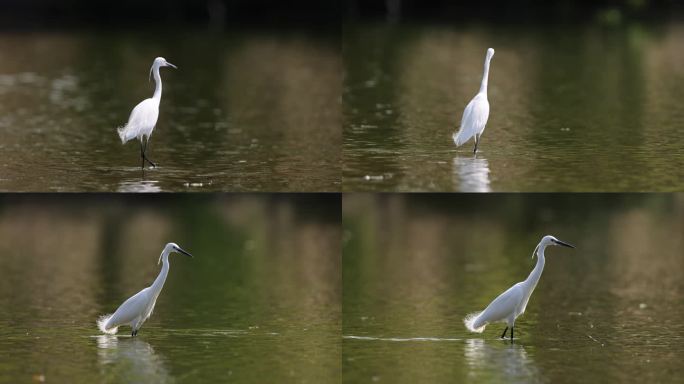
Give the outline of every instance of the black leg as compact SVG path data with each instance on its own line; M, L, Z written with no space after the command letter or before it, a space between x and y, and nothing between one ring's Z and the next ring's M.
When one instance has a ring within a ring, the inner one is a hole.
M477 152L477 148L479 143L479 138L477 134L475 136L475 145L473 153L476 153Z
M513 344L514 332L514 327L511 327L511 344Z
M152 167L156 167L156 164L151 161L146 155L146 152L147 146L149 142L149 138L148 137L145 141L145 145L143 149L143 162L146 160Z
M141 163L141 168L144 169L145 160L145 156L144 152L143 143L141 139L140 145Z
M505 338L506 333L508 329L508 327L507 325L502 335L501 336L502 339Z

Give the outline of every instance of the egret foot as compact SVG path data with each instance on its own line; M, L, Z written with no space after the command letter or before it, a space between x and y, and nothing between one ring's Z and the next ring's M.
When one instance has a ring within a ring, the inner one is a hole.
M502 335L501 334L501 339L504 339L507 331L508 329L508 327L506 327Z

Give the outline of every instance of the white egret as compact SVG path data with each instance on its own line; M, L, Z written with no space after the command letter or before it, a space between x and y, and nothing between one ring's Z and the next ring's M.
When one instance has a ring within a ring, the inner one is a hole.
M162 268L159 274L151 286L145 288L125 301L113 314L101 316L96 323L102 332L109 334L116 334L120 325L129 325L132 329L132 336L136 336L143 323L151 316L158 297L162 289L170 267L168 259L170 252L176 252L181 253L192 258L192 255L182 249L176 243L167 243L160 256L158 263L163 262Z
M484 67L484 73L482 78L480 90L477 94L467 105L464 111L459 131L453 134L453 140L456 146L460 146L464 144L469 140L474 137L475 142L474 153L476 153L480 138L485 128L489 114L489 103L487 97L488 78L489 72L490 62L495 52L492 47L487 50Z
M162 83L159 71L159 67L171 67L176 69L176 66L168 62L162 57L156 57L150 70L150 77L154 76L156 86L153 96L139 103L132 111L126 125L117 129L118 133L123 144L137 137L140 141L140 145L142 162L142 169L146 161L153 167L157 166L147 157L146 152L150 137L154 129L158 119L160 102L162 90Z
M543 237L533 252L532 257L537 256L537 262L534 268L526 280L516 284L504 292L491 302L484 311L472 313L466 316L464 322L466 327L469 331L479 333L483 332L487 324L494 322L506 322L507 326L500 338L504 338L509 326L511 329L511 342L513 341L514 327L515 321L517 317L524 313L529 299L539 280L543 270L545 262L545 258L544 253L547 246L551 245L575 248L574 246L559 240L552 236L548 235Z

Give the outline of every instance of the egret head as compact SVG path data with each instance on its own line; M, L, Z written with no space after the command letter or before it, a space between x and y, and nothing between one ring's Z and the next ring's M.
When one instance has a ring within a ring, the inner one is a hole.
M156 57L153 63L153 68L154 66L161 67L171 67L175 69L177 69L178 68L174 65L168 62L165 58L161 57Z
M157 57L154 61L152 66L150 70L150 79L151 81L153 71L155 68L166 67L171 67L175 69L177 69L178 68L174 65L168 62L165 58L161 57Z
M543 237L538 245L535 249L532 256L533 258L536 254L538 249L542 248L542 249L548 246L562 246L572 248L576 248L572 245L559 240L553 236L549 235L547 235Z
M487 53L487 59L490 60L493 56L495 52L496 51L492 48L488 48Z
M175 243L167 243L159 259L158 264L160 263L164 255L168 255L172 252L180 253L185 255L189 257L193 257L192 255L181 248Z

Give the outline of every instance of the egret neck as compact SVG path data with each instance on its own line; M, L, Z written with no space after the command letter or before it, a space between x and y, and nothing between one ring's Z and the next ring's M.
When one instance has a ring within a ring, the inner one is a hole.
M485 61L484 68L484 72L479 93L482 94L487 95L488 79L488 78L490 63L492 56L493 55L488 54Z
M162 83L159 70L160 66L155 63L155 64L152 69L155 82L156 86L155 87L155 91L153 97L153 99L160 101L162 90Z
M168 259L170 251L165 250L161 253L160 259L163 263L162 268L158 276L150 287L155 297L157 297L161 291L167 277L170 266L169 260Z
M547 245L543 245L538 248L536 252L537 258L537 262L534 268L528 277L523 283L526 289L527 294L528 299L532 292L535 288L540 278L544 268L545 262L545 257L544 252Z

